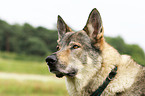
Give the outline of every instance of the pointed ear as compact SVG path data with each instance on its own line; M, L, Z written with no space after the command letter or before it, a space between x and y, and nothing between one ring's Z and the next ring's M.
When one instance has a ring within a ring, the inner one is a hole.
M83 30L87 33L90 38L91 38L93 44L94 43L98 49L99 48L101 47L101 43L103 39L103 31L102 20L100 14L96 8L94 8L91 12L87 21L87 23L84 28Z
M64 34L68 32L71 32L72 31L67 25L62 18L58 15L57 27L58 31L58 36L60 40Z

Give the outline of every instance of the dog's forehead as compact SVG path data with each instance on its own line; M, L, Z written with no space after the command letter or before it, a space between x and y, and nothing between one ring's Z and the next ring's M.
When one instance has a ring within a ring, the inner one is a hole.
M60 46L61 45L65 42L69 42L74 34L76 33L74 32L67 32L67 33L63 35L59 42Z
M60 45L65 45L63 44L67 45L72 41L81 43L86 42L90 42L90 38L88 36L85 31L81 30L82 31L74 32L68 32L65 34L64 35L60 41L57 43Z

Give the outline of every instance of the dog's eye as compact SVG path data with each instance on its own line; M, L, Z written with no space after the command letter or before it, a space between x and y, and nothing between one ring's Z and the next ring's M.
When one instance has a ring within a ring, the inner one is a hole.
M60 47L58 46L56 48L58 52L60 49Z
M77 45L73 45L73 47L71 48L76 49L81 47Z

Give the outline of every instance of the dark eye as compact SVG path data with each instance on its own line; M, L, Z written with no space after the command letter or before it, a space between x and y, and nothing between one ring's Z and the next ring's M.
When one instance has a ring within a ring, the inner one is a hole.
M73 45L73 47L71 48L76 49L81 47L78 45Z
M58 46L56 48L58 52L60 49L60 47Z

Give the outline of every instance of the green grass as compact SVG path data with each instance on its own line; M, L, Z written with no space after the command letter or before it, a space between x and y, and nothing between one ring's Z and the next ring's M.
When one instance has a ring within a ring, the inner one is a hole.
M21 81L10 79L0 79L0 96L68 96L66 89L66 87L63 79L57 80L49 80L46 82L39 81L33 80ZM18 73L21 74L31 74L48 75L46 76L53 75L49 72L47 64L45 62L45 57L32 56L28 56L23 54L19 54L3 52L0 52L0 72Z
M47 64L45 62L45 57L29 56L21 54L9 53L4 52L0 52L0 71L5 72L21 73L32 74L40 74L47 75L51 73L49 72Z
M45 61L45 56L43 57L31 55L19 54L7 52L4 52L0 51L0 56L1 58L10 59L16 60L27 61L36 61L40 62Z
M47 82L33 81L24 81L8 80L0 79L0 96L68 96L67 92L65 87L64 80L62 80L59 82L55 82L51 81Z

